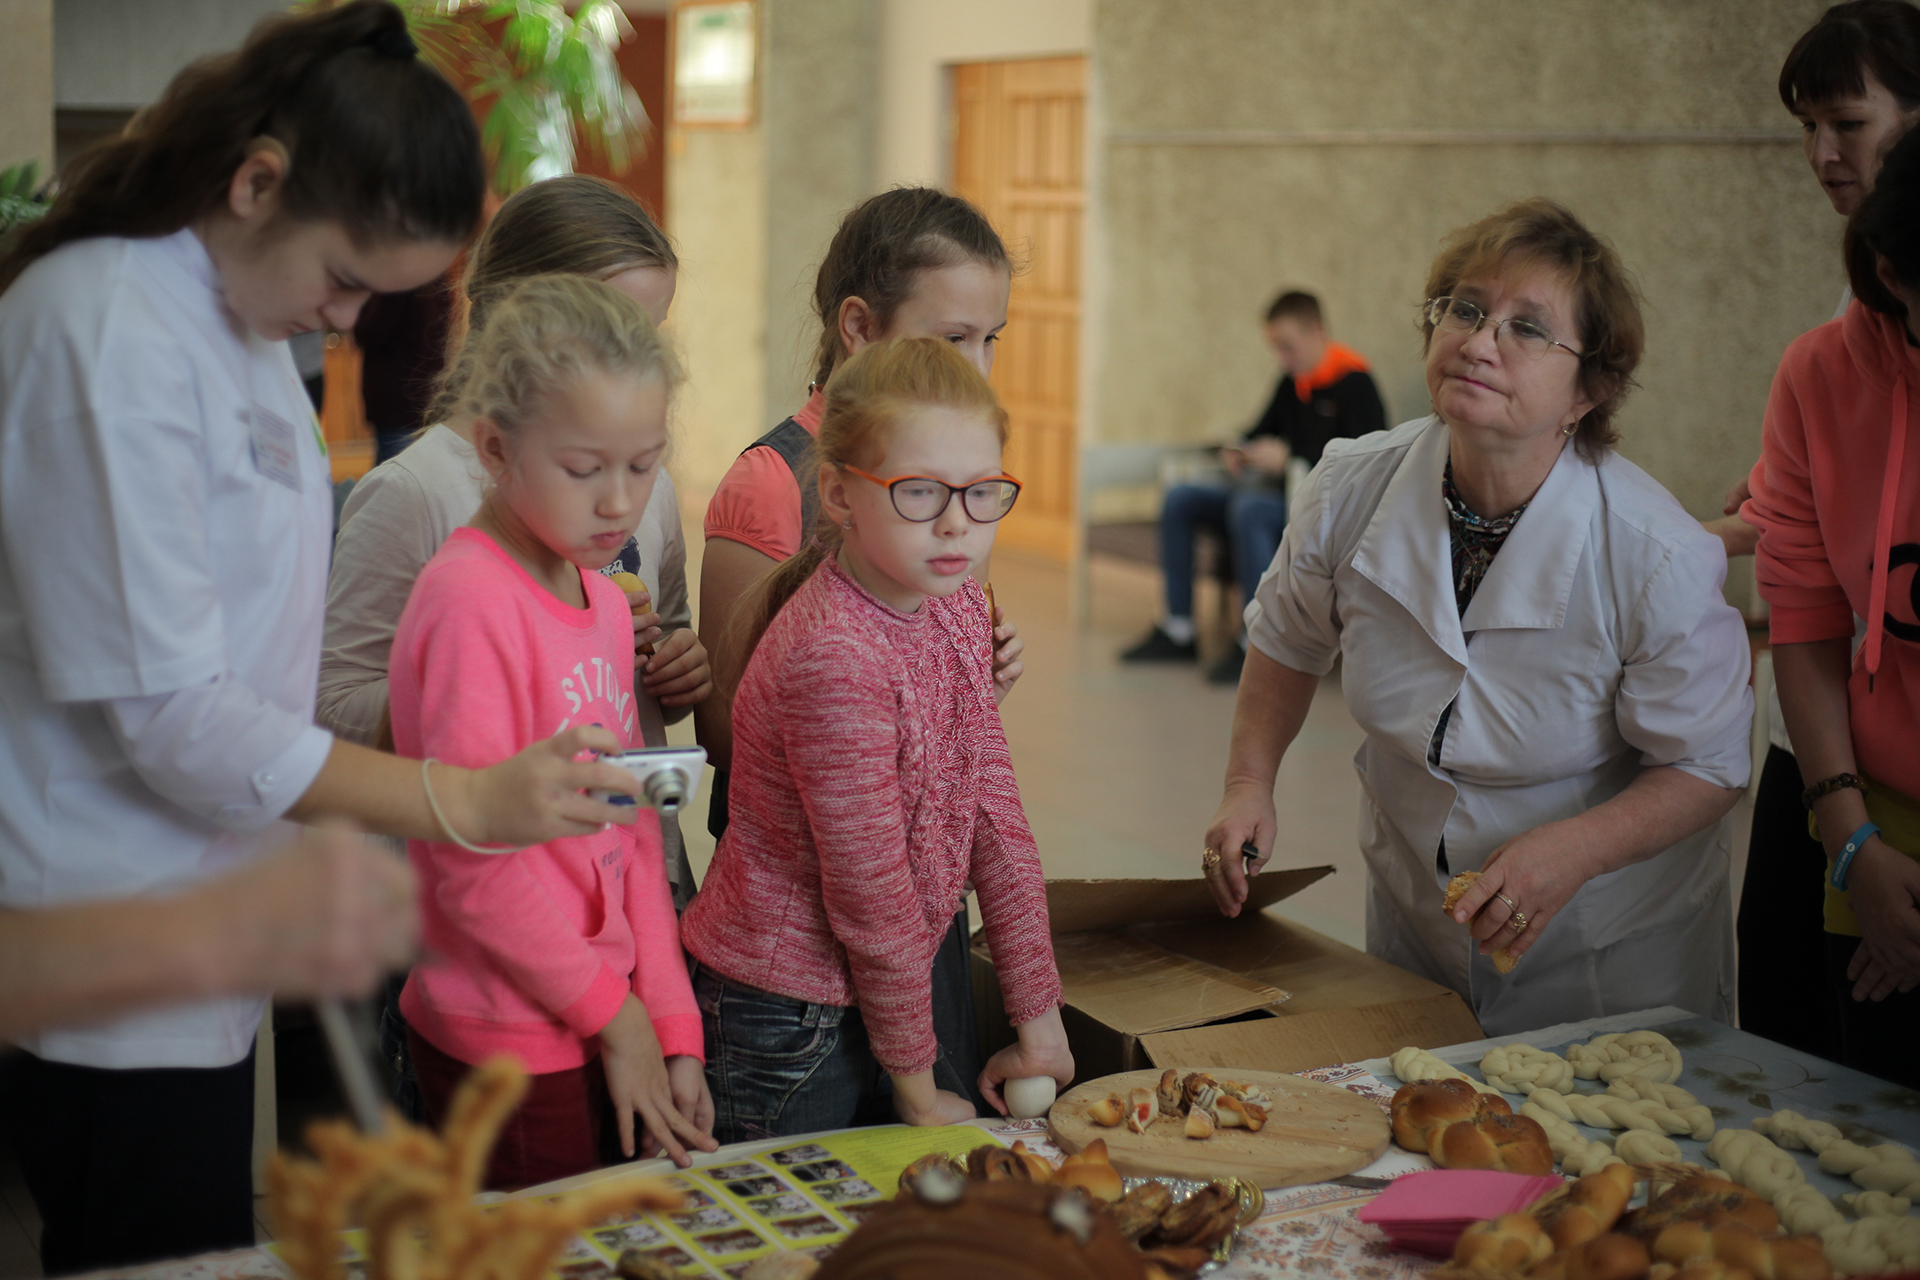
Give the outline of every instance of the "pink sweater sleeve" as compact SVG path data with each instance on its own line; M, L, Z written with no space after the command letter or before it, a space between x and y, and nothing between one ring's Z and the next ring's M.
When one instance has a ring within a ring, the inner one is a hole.
M424 575L406 611L395 649L410 664L419 704L409 733L422 755L470 769L491 766L540 738L526 689L532 662L529 639L515 611L488 594L477 594L456 575ZM423 849L440 875L435 901L449 923L474 940L522 992L582 1037L597 1034L624 1002L629 980L600 961L534 868L541 846L506 855L479 855L445 842L410 842L410 848ZM631 831L617 827L602 838L631 842Z
M689 1055L704 1063L704 1030L680 942L678 925L665 872L663 846L657 833L657 815L642 813L626 881L624 906L635 942L636 960L631 991L645 1006L664 1056Z
M1790 348L1773 381L1763 431L1762 453L1750 476L1751 498L1742 506L1741 517L1761 531L1756 562L1756 580L1761 594L1771 606L1770 635L1775 644L1801 643L1851 636L1854 630L1853 611L1833 567L1820 525L1809 458L1807 410L1799 395L1796 375L1804 359L1804 338Z
M1043 870L1016 788L1010 763L1003 758L989 767L975 824L971 874L979 898L984 929L1002 990L1009 1022L1016 1027L1041 1016L1062 1004L1062 988L1053 954Z
M806 813L818 859L824 907L831 929L844 950L875 1058L891 1073L906 1075L930 1069L938 1054L931 1009L931 951L923 946L903 946L901 939L922 937L927 929L907 858L904 804L898 770L899 710L895 694L876 662L857 641L829 631L793 652L782 676L781 733L787 762Z

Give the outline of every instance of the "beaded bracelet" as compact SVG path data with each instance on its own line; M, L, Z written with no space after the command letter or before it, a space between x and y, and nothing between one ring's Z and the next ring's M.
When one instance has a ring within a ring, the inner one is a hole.
M1819 800L1826 796L1843 789L1852 789L1860 791L1864 795L1868 790L1868 785L1865 779L1853 772L1844 772L1827 778L1808 787L1802 793L1803 806L1809 809Z
M1832 888L1843 891L1847 890L1847 880L1851 864L1868 839L1881 833L1881 829L1870 821L1863 824L1849 837L1836 858L1830 878Z

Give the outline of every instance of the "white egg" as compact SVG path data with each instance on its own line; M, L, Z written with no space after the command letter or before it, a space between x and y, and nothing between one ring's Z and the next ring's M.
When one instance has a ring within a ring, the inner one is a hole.
M1011 1115L1016 1118L1039 1118L1046 1115L1056 1096L1056 1081L1051 1077L1042 1076L1008 1080L1004 1087L1004 1097Z

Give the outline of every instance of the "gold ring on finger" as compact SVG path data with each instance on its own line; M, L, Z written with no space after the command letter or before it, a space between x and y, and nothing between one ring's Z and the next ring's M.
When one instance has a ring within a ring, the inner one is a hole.
M1219 867L1222 860L1221 855L1218 850L1208 846L1203 849L1201 864L1203 873L1210 873Z

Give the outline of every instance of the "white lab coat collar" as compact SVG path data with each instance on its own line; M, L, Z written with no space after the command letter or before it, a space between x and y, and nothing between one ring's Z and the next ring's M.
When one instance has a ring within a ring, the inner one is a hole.
M1450 444L1450 432L1436 415L1407 453L1387 485L1373 517L1361 537L1352 560L1353 568L1406 608L1439 647L1462 668L1467 664L1466 644L1453 590L1449 525L1441 487Z
M1466 635L1485 629L1557 629L1564 624L1575 577L1590 534L1598 494L1597 474L1571 447L1564 448L1488 572L1463 617L1459 613L1453 587L1450 527L1441 487L1451 441L1450 430L1435 416L1395 473L1356 549L1352 566L1406 608L1441 649L1463 668L1467 662Z

